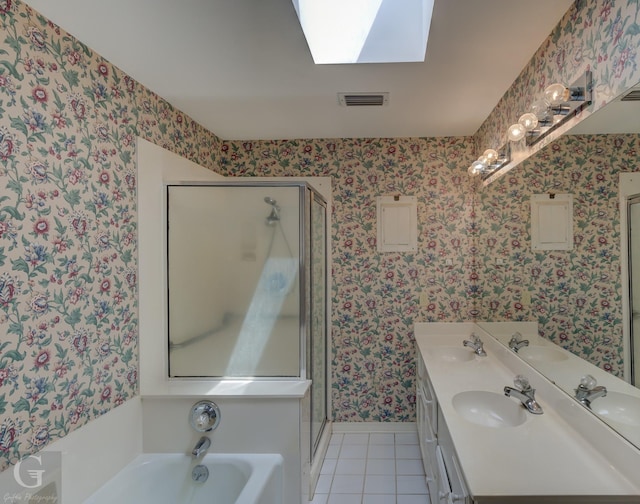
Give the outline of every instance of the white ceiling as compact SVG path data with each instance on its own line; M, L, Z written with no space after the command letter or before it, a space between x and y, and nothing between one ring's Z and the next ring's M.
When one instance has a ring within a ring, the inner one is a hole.
M574 0L436 0L425 61L421 63L338 65L314 65L290 0L28 0L26 2L150 89L224 139L265 139L355 137L457 136L473 135ZM340 107L337 100L337 92L382 92L390 92L388 107Z

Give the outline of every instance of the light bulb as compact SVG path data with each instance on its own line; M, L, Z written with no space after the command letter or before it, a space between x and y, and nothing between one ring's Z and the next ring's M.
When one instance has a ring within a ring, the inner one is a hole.
M550 103L546 99L542 98L532 103L530 108L531 112L536 116L539 121L544 121L548 119L549 113Z
M482 173L486 167L486 165L484 165L477 160L469 167L468 172L469 176L476 176Z
M544 92L545 99L549 102L551 106L557 106L569 100L571 93L567 87L560 83L554 83L547 87Z
M487 159L489 165L490 164L494 164L498 159L499 155L497 151L493 149L489 149L485 150L482 156L483 157Z
M509 140L516 142L524 138L526 130L521 124L517 123L510 126L507 133Z
M485 167L487 167L490 163L488 158L484 154L480 156L477 161L478 162Z
M538 119L534 113L529 112L522 115L519 119L519 124L524 127L526 131L531 131L535 129L538 125Z

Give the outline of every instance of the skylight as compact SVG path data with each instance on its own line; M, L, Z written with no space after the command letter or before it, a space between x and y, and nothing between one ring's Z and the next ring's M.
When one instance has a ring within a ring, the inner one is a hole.
M415 62L424 61L433 7L434 0L292 0L315 64L366 63Z

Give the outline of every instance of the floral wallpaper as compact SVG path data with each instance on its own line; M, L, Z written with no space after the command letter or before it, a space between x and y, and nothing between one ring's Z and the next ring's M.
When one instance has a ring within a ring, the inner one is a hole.
M77 428L137 394L138 353L137 286L137 226L135 144L137 134L212 169L216 165L218 139L23 3L7 0L0 2L0 22L3 42L0 48L0 470Z
M516 169L491 184L478 194L477 216L479 295L480 319L485 320L538 320L540 334L613 374L622 376L622 291L620 272L620 216L618 198L618 173L637 171L640 148L640 136L636 134L622 135L584 135L564 136L524 162ZM530 237L530 198L532 194L545 194L551 192L573 194L574 248L569 251L532 251ZM523 292L530 294L531 304L523 302ZM495 259L502 259L504 264L497 264Z
M475 192L466 170L472 159L473 145L469 138L422 138L353 140L345 139L244 142L223 142L221 162L225 176L331 176L333 185L332 244L332 385L333 416L335 421L413 421L415 417L415 362L413 324L418 321L464 321L474 316L473 299L477 284L472 258L469 253L474 234L473 211ZM417 253L378 253L376 247L376 196L396 194L418 197L419 244ZM426 292L428 300L426 307L419 304L420 292Z
M138 135L211 169L233 176L320 175L333 177L332 396L336 421L410 421L414 419L414 356L412 328L415 321L462 321L480 317L494 320L538 318L545 336L591 358L613 373L620 373L619 257L615 200L617 170L626 170L637 149L637 137L560 139L484 190L465 173L480 149L500 144L507 127L549 81L573 78L588 67L594 70L596 109L640 78L637 62L640 32L638 0L577 0L473 138L341 139L223 142L68 34L17 0L0 0L0 22L3 34L0 58L0 470L138 394L137 237L135 139ZM541 257L528 252L526 222L528 194L552 189L576 195L576 250ZM419 202L419 250L414 254L377 253L375 239L376 195L416 195ZM533 301L527 307L521 302L521 286L533 280L528 289ZM506 262L498 268L492 258L497 252ZM549 165L560 165L566 169L549 172ZM418 301L423 291L428 299L424 307ZM596 206L594 194L607 205Z
M546 86L555 82L569 84L589 69L593 75L593 104L576 120L572 120L535 146L528 148L522 142L513 145L515 158L521 160L531 155L549 143L578 120L596 111L622 92L640 81L640 70L638 63L640 56L640 2L636 0L576 0L571 7L520 74L475 135L480 150L501 145L505 142L507 129L522 114L527 111L532 102L541 97Z

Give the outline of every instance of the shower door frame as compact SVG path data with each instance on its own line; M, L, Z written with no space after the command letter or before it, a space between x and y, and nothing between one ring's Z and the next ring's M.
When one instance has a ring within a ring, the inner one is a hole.
M631 285L629 225L629 202L635 197L640 195L640 173L636 172L620 173L619 178L620 235L621 239L620 262L622 297L623 346L623 378L627 383L632 383L632 369L633 352L632 340L632 318L633 314L631 292ZM635 363L635 369L640 368L640 363ZM636 370L636 379L639 374Z
M310 317L309 344L309 377L312 381L311 389L310 444L311 461L313 461L319 448L323 433L328 421L329 412L327 403L332 384L328 381L329 356L328 347L330 325L328 325L327 314L330 306L328 300L329 270L327 238L329 234L327 201L316 191L312 191L308 199L309 223L309 231L313 233L313 224L314 204L317 200L323 209L323 228L325 241L324 246L324 276L323 280L324 303L324 320L322 337L325 345L322 345L324 369L324 417L319 428L317 436L314 436L314 403L315 399L313 378L314 374L314 345L313 341L314 315L314 298L313 294L314 284L314 246L313 235L309 239L309 244L310 306L309 313Z
M227 379L261 381L277 380L282 381L307 379L310 371L307 367L308 343L307 339L310 329L309 313L307 313L307 284L306 269L307 265L305 245L305 241L310 232L307 205L310 205L312 198L307 198L305 194L307 189L327 205L327 201L323 194L307 181L278 178L261 179L251 177L232 180L225 179L206 181L181 181L164 183L165 208L167 208L169 195L168 190L170 186L193 187L238 187L261 188L269 187L278 188L284 188L289 187L298 189L299 227L299 263L298 267L299 289L302 295L299 301L299 315L300 319L299 330L299 363L297 376L268 376L234 377L213 376L193 377L169 377L169 381L192 380L196 378L215 380L223 380ZM167 318L165 339L167 346L169 341L169 299L167 295L166 304L166 318ZM167 250L168 242L165 238L165 254L166 260L165 271L168 271L169 264ZM326 269L327 277L330 265L327 258ZM327 292L326 306L329 311L329 301ZM325 337L325 350L328 344L328 338ZM164 218L166 226L166 214Z
M632 249L635 242L637 247L640 240L640 235L633 240L633 224L639 224L632 216L631 206L636 205L640 205L640 193L627 198L627 238L628 242L627 255L628 280L627 285L622 288L627 288L629 297L628 304L628 321L629 325L628 346L628 353L629 359L625 359L625 367L628 367L628 382L637 387L640 387L640 374L638 370L640 362L636 362L638 351L637 344L640 344L640 328L636 329L640 324L635 322L636 317L640 317L640 313L634 309L634 289L638 295L638 286L634 288L634 256ZM635 269L639 269L640 265L636 264Z

